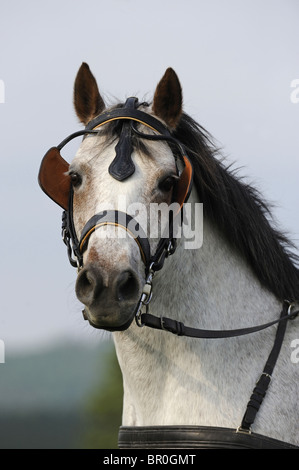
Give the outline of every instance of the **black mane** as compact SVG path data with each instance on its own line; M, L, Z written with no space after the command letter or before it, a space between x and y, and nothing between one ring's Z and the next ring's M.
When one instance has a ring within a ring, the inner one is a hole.
M217 151L209 134L188 115L184 113L174 135L186 148L194 169L194 180L201 202L203 202L204 214L219 228L231 245L243 255L254 271L261 283L280 299L294 300L299 297L299 282L298 257L290 251L292 245L284 235L271 226L269 220L270 212L266 204L262 200L256 189L240 181L229 168L226 168L220 160L216 158Z

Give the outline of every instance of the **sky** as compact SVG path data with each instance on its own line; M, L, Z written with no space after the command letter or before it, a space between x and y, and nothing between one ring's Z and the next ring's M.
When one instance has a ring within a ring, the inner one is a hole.
M227 161L260 190L266 200L274 204L273 213L279 227L288 233L299 250L298 182L299 164L299 6L298 0L151 0L88 0L42 0L0 0L0 149L1 171L0 198L1 203L0 338L5 345L5 352L40 348L58 341L100 342L106 336L83 321L80 304L76 299L74 291L76 272L68 263L65 247L61 240L61 209L42 193L36 181L40 162L47 150L81 127L73 111L72 96L74 79L82 61L87 62L96 78L101 92L108 104L133 95L150 100L157 84L169 65L176 70L183 88L184 109L213 135Z

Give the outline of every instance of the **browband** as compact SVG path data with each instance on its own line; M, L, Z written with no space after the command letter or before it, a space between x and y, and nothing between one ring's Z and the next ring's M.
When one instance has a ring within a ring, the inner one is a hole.
M170 132L163 123L153 116L149 115L149 114L137 109L129 107L125 108L116 108L106 112L98 116L89 122L85 127L85 131L89 131L94 130L100 127L104 124L117 120L131 120L138 122L163 135L171 136Z
M154 131L167 137L172 138L170 133L166 127L163 123L154 117L144 112L137 109L131 108L115 108L100 115L95 118L88 123L84 129L75 132L71 134L60 143L57 147L58 150L60 150L68 143L75 138L87 134L98 134L98 131L96 129L100 128L104 124L115 121L120 120L134 121L144 125Z

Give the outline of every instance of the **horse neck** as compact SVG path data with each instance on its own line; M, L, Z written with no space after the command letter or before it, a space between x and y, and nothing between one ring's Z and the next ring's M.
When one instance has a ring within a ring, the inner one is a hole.
M177 250L174 255L167 259L164 267L155 280L153 301L151 307L159 316L164 315L200 328L223 329L236 328L244 326L250 326L255 323L271 319L279 314L281 306L273 294L263 287L244 258L229 244L223 234L206 217L203 221L203 241L201 247L194 249L188 249L189 245L184 239L180 239ZM191 197L191 203L196 205L199 200L194 190Z
M127 331L114 334L117 353L124 380L124 401L123 424L130 425L196 424L229 427L239 426L254 384L260 374L273 342L275 331L267 330L256 335L224 340L201 340L174 336L167 332L137 327L134 323ZM241 256L229 246L217 228L204 219L203 247L196 250L186 250L182 239L175 254L166 260L163 270L156 276L153 288L153 299L150 306L152 314L176 319L196 328L215 329L241 328L267 322L279 316L281 305L273 295L263 288Z

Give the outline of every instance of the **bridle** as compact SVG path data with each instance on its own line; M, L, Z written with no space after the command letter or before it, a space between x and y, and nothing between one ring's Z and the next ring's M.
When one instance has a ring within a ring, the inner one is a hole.
M173 234L173 221L169 220L168 236L161 238L154 254L151 256L149 241L141 227L133 217L128 214L115 210L104 211L96 214L88 220L82 231L80 239L78 239L74 225L73 216L73 190L68 172L69 166L60 153L64 146L78 136L97 135L101 126L114 121L123 121L123 127L120 138L121 146L117 146L118 151L116 157L109 168L109 173L116 179L122 181L131 175L134 170L134 165L131 158L131 143L132 133L143 139L154 140L162 140L174 145L178 152L178 158L184 166L177 183L174 197L181 210L183 205L188 199L192 186L192 178L193 174L192 165L181 143L177 141L160 121L152 116L138 109L139 104L137 98L128 98L124 107L110 110L100 115L88 123L85 129L72 134L65 139L57 146L50 149L45 155L42 161L39 173L39 183L43 191L53 200L64 209L62 217L62 238L67 247L69 260L72 266L81 269L83 265L83 253L87 247L89 238L93 232L102 226L111 224L124 228L132 237L138 245L145 268L146 275L150 272L160 270L163 264L165 257L174 252L176 244ZM141 133L136 127L137 122L155 132L150 134Z
M124 228L137 243L142 260L145 266L145 282L143 290L135 311L135 320L139 327L147 326L169 332L179 336L208 339L229 338L248 334L260 331L273 325L278 324L274 345L262 373L252 394L238 432L250 434L252 425L268 388L273 370L279 355L288 320L294 319L299 314L299 302L284 301L280 318L268 323L248 328L229 330L204 330L185 326L182 322L164 317L157 317L149 313L149 306L152 296L152 284L155 273L163 268L165 259L174 253L176 248L176 242L173 232L173 218L170 216L168 234L159 240L155 253L151 255L150 244L148 239L135 219L128 214L115 210L108 210L96 214L87 221L78 240L74 225L73 216L73 190L68 172L69 166L60 153L64 146L78 136L98 135L100 128L107 123L118 121L123 123L119 143L116 147L116 156L109 168L109 173L116 179L121 181L129 177L134 171L134 164L131 158L132 148L131 143L133 134L142 139L167 142L176 149L176 158L184 168L180 172L177 164L179 178L172 199L179 203L180 211L176 216L181 217L184 203L188 200L192 187L193 175L192 165L183 145L171 135L167 127L154 117L138 109L139 104L137 98L128 98L124 107L115 109L105 112L89 122L85 129L72 134L62 141L58 146L50 148L43 158L39 173L39 183L43 191L53 200L63 208L62 223L62 238L67 247L70 264L80 270L83 265L83 254L87 247L90 235L104 225L112 225ZM135 127L138 123L144 125L153 132L143 133ZM131 321L125 325L117 330L127 329Z

